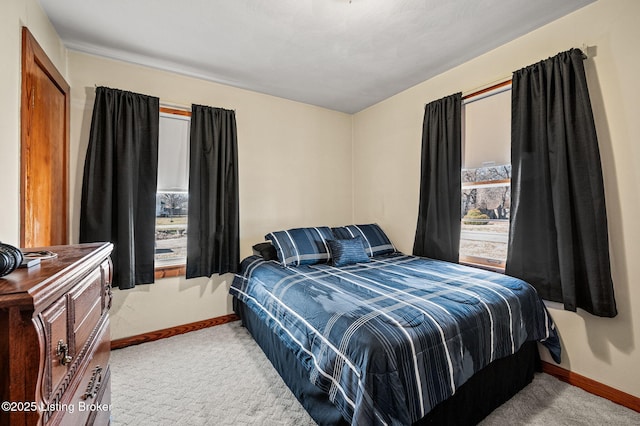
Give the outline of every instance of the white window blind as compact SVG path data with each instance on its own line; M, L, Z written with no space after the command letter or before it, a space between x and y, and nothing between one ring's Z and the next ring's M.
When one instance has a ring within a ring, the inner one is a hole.
M158 179L157 192L188 192L188 185L189 143L190 131L190 117L164 113L160 113L159 128L158 169Z
M488 166L493 164L497 165L510 163L511 135L511 93L510 86L498 89L496 94L490 92L477 98L471 98L464 104L463 161L463 168L475 168Z

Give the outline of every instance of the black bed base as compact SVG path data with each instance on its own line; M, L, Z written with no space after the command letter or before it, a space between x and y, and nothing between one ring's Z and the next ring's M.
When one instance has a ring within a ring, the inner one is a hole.
M536 342L526 342L518 352L506 358L496 360L473 376L457 390L453 396L439 404L424 417L414 425L472 425L476 424L526 386L533 380L534 373L540 370L540 360ZM264 323L245 304L234 298L233 303L234 309L242 320L242 324L246 327L292 392L314 420L320 425L345 425L349 424L324 393L308 380L308 373L294 355Z

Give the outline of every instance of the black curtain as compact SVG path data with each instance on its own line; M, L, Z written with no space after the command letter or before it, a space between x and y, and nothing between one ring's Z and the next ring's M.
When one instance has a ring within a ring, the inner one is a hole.
M512 90L512 205L510 229L510 241L506 265L506 274L525 279L537 289L542 298L563 303L566 310L575 311L578 307L598 316L612 317L617 314L610 269L607 221L600 155L583 63L583 52L573 49L513 73Z
M457 93L426 105L423 124L419 213L413 251L414 255L454 262L458 262L461 224L461 93Z
M236 119L234 111L193 104L191 120L189 191L187 258L187 267L186 278L192 278L239 271L239 216Z
M80 222L80 242L111 241L115 246L111 256L114 268L113 284L121 289L130 289L136 285L154 282L155 202L156 194L159 115L159 98L103 87L97 87L84 170Z

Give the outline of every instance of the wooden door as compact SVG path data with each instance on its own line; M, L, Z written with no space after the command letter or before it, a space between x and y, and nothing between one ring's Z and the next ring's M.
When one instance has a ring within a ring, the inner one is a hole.
M69 142L69 86L26 27L22 29L22 85L21 108L21 247L36 247L68 244L68 174Z

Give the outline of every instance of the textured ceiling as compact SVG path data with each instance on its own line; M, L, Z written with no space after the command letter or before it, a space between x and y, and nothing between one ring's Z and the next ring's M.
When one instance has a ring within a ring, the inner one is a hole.
M595 0L237 0L39 0L66 46L71 49L166 70L349 113L357 112L584 6Z

